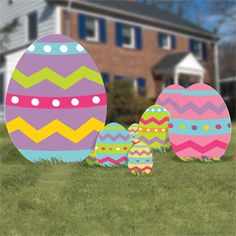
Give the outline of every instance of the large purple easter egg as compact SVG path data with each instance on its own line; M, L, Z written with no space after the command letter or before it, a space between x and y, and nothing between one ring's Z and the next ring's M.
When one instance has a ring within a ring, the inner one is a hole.
M22 155L31 161L48 160L54 158L67 162L75 162L84 160L95 146L98 134L103 129L106 118L107 108L106 94L103 81L96 65L90 55L81 45L70 38L62 35L55 34L43 37L32 43L22 56L13 72L7 92L5 113L7 126L8 131L13 142Z

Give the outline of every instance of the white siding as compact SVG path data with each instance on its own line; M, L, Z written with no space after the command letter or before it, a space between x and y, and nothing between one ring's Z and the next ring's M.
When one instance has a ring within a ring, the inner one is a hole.
M8 38L4 44L4 48L0 48L0 53L18 48L25 45L29 43L27 37L27 17L29 13L33 11L37 11L38 21L38 37L48 34L57 33L57 21L60 19L56 19L58 15L55 6L49 4L44 0L11 0L14 2L10 5L7 0L0 0L0 28L4 27L5 25L9 23L15 18L17 18L19 25L10 33Z

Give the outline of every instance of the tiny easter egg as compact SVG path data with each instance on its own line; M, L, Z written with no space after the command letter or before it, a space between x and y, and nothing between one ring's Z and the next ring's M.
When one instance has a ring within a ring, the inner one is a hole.
M98 160L96 158L96 153L94 148L85 160L87 164L91 166L98 165Z
M138 135L138 139L142 142L146 143L148 145L153 149L161 151L164 151L170 148L170 145L168 135L168 124L170 116L170 113L163 107L159 105L152 105L144 112L139 122Z
M118 165L127 165L128 157L128 153L132 145L132 141L130 136L128 132L124 127L117 123L113 122L105 126L101 133L99 135L97 139L96 146L96 157L100 165L105 166L112 167Z
M216 160L221 158L226 150L231 138L231 122L229 113L227 107L218 92L208 85L201 83L196 83L186 89L179 85L172 85L167 87L159 96L156 103L161 105L170 111L171 115L169 123L169 137L171 145L176 155L183 160L200 159L212 159Z
M95 146L97 137L99 133L104 127L107 113L107 105L106 94L103 80L94 61L84 47L72 39L63 35L54 34L40 38L29 46L17 64L12 76L6 95L5 114L7 128L13 143L22 155L30 161L49 160L53 158L66 162L79 162L85 159Z
M133 123L133 124L129 126L128 131L129 135L130 134L132 141L133 144L135 144L139 142L138 138L137 137L138 129L138 125L137 123Z
M140 143L134 145L131 149L128 155L128 167L131 173L136 175L149 174L151 171L153 167L153 158L151 150L145 143L141 142L138 142Z

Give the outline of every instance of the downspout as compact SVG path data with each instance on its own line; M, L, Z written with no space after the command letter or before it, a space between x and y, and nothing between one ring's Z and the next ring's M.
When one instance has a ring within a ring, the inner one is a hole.
M67 9L66 7L65 16L65 35L70 36L70 18L71 10L72 0L68 0Z
M221 89L220 87L220 83L219 68L219 53L218 49L217 38L214 42L214 51L213 49L214 53L213 51L214 56L213 54L214 62L214 70L215 82L215 86L216 90L220 93L221 92L220 89Z

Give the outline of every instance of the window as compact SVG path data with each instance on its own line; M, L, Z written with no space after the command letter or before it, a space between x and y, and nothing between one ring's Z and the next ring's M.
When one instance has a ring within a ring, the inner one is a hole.
M142 28L139 26L132 26L124 24L120 22L116 22L115 24L116 34L116 45L119 47L129 48L134 49L141 50L142 48Z
M37 12L33 12L29 14L28 17L28 40L30 41L36 39L38 35L37 22Z
M159 47L163 49L168 49L166 50L175 49L176 47L176 39L175 35L167 34L168 33L159 32L158 35Z
M198 59L202 59L202 44L199 42L195 41L194 46L194 54Z
M3 104L4 100L4 74L2 73L0 73L0 105Z
M106 19L102 17L100 18L96 18L92 16L83 14L78 14L78 35L81 40L86 40L95 42L106 43L107 38L106 33Z
M171 49L171 40L170 35L167 34L163 34L163 48L166 49Z
M86 19L85 24L85 28L86 40L97 41L98 41L99 37L98 26L98 19L97 19L93 17L87 16Z
M137 78L136 81L137 86L136 91L137 95L140 96L145 96L146 94L146 82L145 78Z
M197 41L193 39L190 39L189 43L190 51L198 58L196 59L203 60L201 59L206 60L207 60L207 44L205 42Z
M122 29L122 37L123 45L121 46L129 48L134 48L135 46L135 36L134 38L135 34L134 27L128 26L129 25L124 25Z
M119 76L115 76L114 79L118 81L125 81L125 82L128 86L134 90L135 95L141 96L145 96L146 94L146 82L145 78L141 78L140 76L140 78L128 77Z

